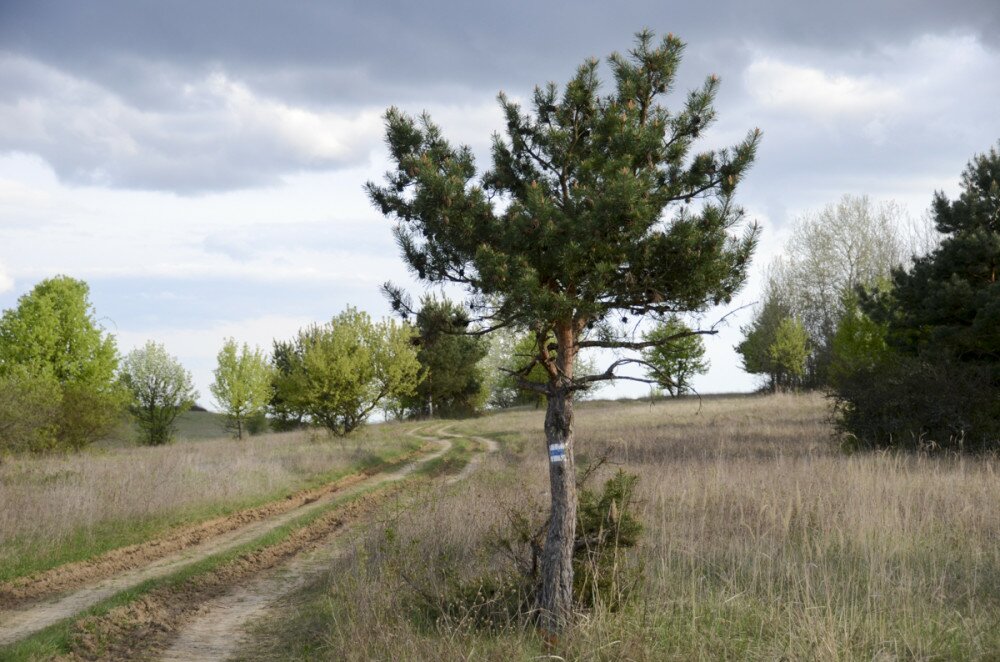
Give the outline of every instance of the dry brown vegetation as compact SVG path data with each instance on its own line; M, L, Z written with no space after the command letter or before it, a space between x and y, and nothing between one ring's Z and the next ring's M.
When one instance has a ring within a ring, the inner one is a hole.
M523 619L506 617L497 589L511 576L511 566L497 544L513 511L540 512L546 493L541 411L510 412L464 423L458 429L499 439L503 448L467 481L378 525L319 582L288 600L259 630L257 641L242 652L250 659L527 659L548 653L571 659L996 659L1000 654L1000 462L993 456L842 454L831 436L826 401L819 395L779 395L633 404L597 403L578 409L577 424L580 465L614 445L613 461L639 476L640 517L647 527L640 546L627 564L642 568L643 579L633 600L619 612L600 607L580 615L577 625L551 649L546 649Z
M377 462L381 458L421 444L417 439L403 436L403 426L384 425L371 427L348 441L335 441L323 434L304 432L264 435L238 441L224 438L154 447L115 448L69 455L15 457L0 466L0 582L41 570L60 563L90 557L103 551L145 540L177 524L198 521L281 497Z

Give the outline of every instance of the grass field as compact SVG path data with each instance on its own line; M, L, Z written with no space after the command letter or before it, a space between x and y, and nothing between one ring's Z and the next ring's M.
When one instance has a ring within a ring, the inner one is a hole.
M348 441L332 439L316 431L261 435L239 441L214 434L215 439L205 439L218 421L217 414L188 413L182 423L179 441L162 447L115 446L93 449L79 454L13 457L0 466L0 582L44 570L62 563L88 558L110 549L141 542L177 526L203 520L284 497L291 492L317 485L419 446L420 442L404 434L408 426L386 425L369 427Z
M640 547L620 564L641 572L641 580L626 607L582 610L575 627L550 648L542 644L533 628L511 613L500 591L514 572L498 541L509 533L511 512L542 518L547 494L541 411L517 411L461 423L456 430L495 437L502 447L468 480L409 509L388 514L321 579L287 600L281 613L260 626L241 654L243 659L547 659L667 660L730 659L793 660L1000 659L1000 464L996 457L842 454L832 438L826 401L819 395L781 395L636 404L595 403L577 408L578 461L584 465L610 447L613 463L602 468L597 482L619 468L639 475L639 514L646 527Z

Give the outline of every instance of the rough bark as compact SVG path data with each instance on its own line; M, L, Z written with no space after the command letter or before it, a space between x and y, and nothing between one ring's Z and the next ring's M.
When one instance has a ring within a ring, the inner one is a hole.
M557 371L550 383L552 390L548 398L545 422L546 443L549 459L551 506L548 532L541 559L541 591L538 599L542 629L553 634L559 632L569 621L572 615L573 593L573 569L572 562L575 537L577 502L573 440L573 391L568 387L572 377L574 335L570 329L557 329L557 341L561 349L556 361ZM559 459L557 450L564 447L564 455Z

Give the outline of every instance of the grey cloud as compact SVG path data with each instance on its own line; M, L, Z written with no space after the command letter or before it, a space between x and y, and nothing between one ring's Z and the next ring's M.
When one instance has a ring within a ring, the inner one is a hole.
M0 59L0 150L41 154L62 179L74 183L193 192L267 185L279 181L282 174L299 170L344 167L364 162L379 134L378 113L308 111L259 94L219 72L175 88L176 98L165 107L134 105L111 90L31 60L9 56Z
M941 3L935 0L822 3L781 0L682 5L644 0L627 4L510 2L499 5L434 1L423 3L218 2L118 0L98 3L31 1L0 3L0 47L17 66L0 67L0 150L42 154L64 181L192 192L270 185L291 171L341 168L362 162L381 135L376 117L358 115L396 103L415 110L430 100L480 103L501 88L520 95L542 80L565 80L583 58L629 47L632 32L643 26L679 34L691 44L681 74L680 89L695 85L709 72L723 75L720 116L736 116L738 127L762 126L775 150L773 164L787 164L806 145L827 149L817 173L833 170L880 137L851 133L825 140L815 126L750 104L743 74L758 50L776 53L787 61L814 58L848 73L862 71L890 44L906 44L923 34L968 34L1000 47L1000 2L981 0ZM883 140L918 128L928 115L883 118ZM910 154L880 155L871 161L881 167L909 163ZM231 95L244 92L249 108L234 107ZM994 98L995 87L988 86L984 98ZM971 113L988 104L969 104ZM995 125L987 116L976 125ZM329 131L324 143L316 132Z
M249 71L297 68L359 70L374 79L406 84L462 84L491 90L499 85L529 85L537 81L540 69L564 70L588 55L602 56L611 50L624 48L630 34L643 26L673 32L694 43L749 39L841 49L871 47L928 32L966 31L997 43L1000 33L1000 5L993 0L968 0L944 3L934 0L846 0L835 4L780 0L749 3L742 0L685 4L648 0L626 3L542 3L519 0L500 4L445 1L360 3L284 2L229 0L218 2L123 0L93 3L22 0L5 3L0 28L0 42L67 68L101 69L128 57L183 63L185 67L211 62L223 63L243 76ZM313 94L328 98L338 95L334 90L313 90Z

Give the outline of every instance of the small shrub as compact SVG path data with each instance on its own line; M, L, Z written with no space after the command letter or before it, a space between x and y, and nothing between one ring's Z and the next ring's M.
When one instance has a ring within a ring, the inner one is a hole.
M618 470L598 492L579 485L576 536L574 556L574 598L579 609L600 607L617 610L629 599L641 578L641 567L623 552L636 546L643 528L635 513L634 494L638 476ZM498 542L524 578L531 594L536 593L540 585L540 560L548 521L540 523L522 511L508 512L510 530L498 536ZM585 471L583 483L591 475L592 471Z
M252 436L266 433L270 427L270 423L265 411L261 410L248 417L246 421L246 431Z
M622 552L636 545L643 528L634 512L634 494L638 476L620 470L606 482L602 491L581 490L579 497L576 550L574 561L574 596L580 606L593 607L600 605L616 610L627 600L641 576L640 569L632 565Z

